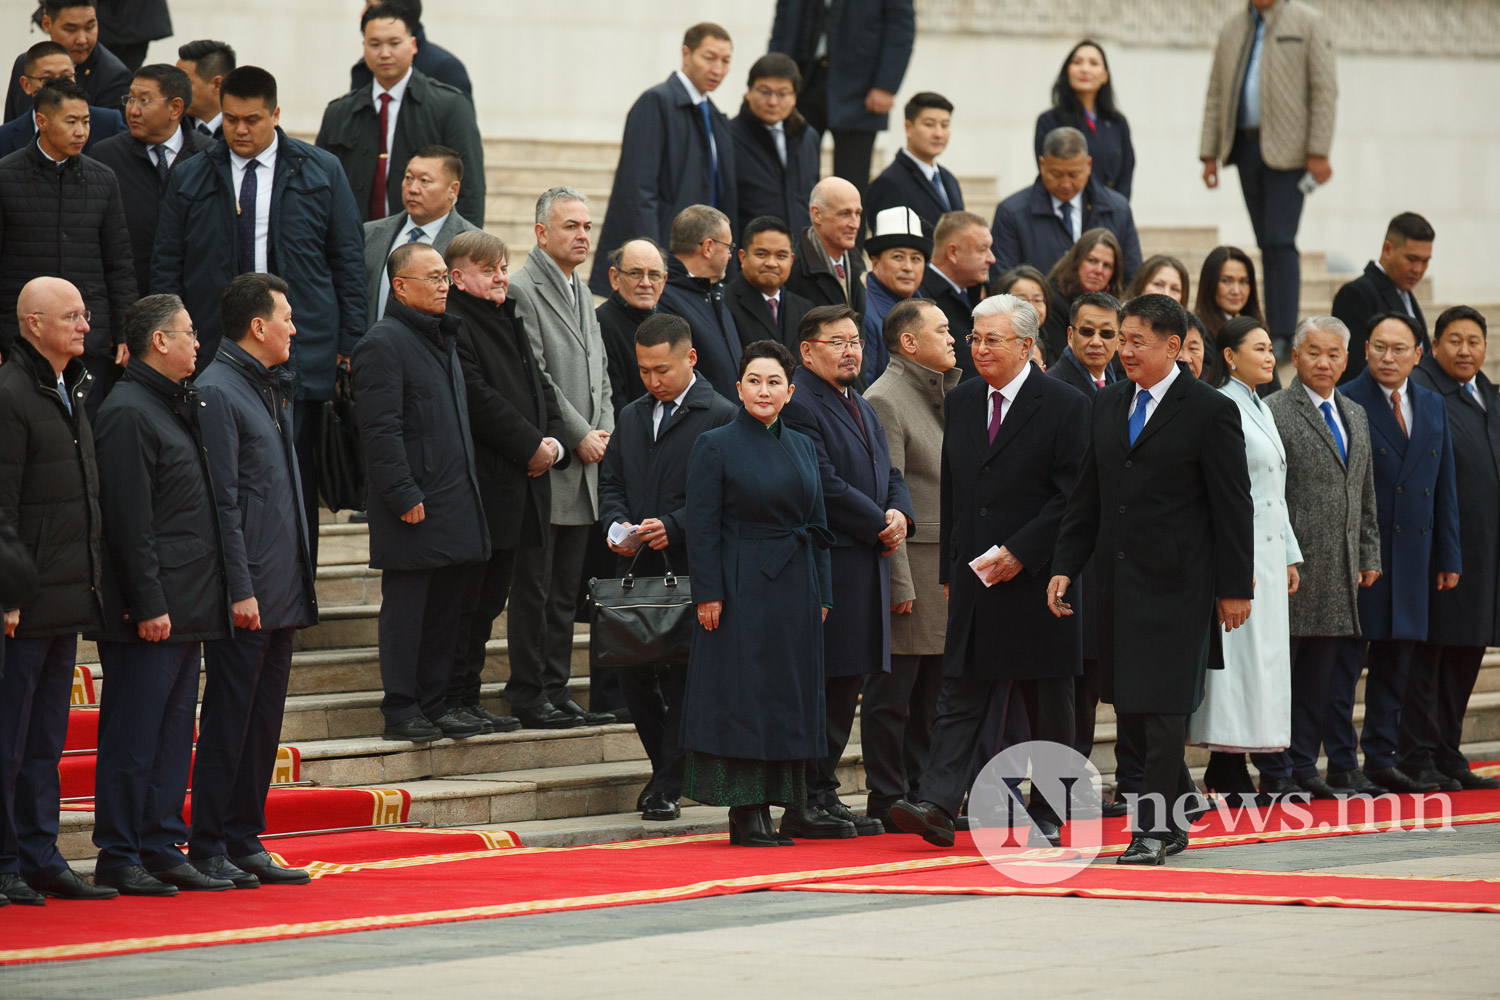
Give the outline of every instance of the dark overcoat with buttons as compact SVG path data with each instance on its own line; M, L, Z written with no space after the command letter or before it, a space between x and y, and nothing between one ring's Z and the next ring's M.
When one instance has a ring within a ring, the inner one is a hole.
M1430 578L1439 572L1462 572L1457 494L1451 433L1443 397L1407 380L1412 416L1408 435L1401 430L1381 388L1367 370L1341 390L1365 409L1369 417L1373 472L1383 573L1371 587L1361 589L1358 598L1362 638L1423 640L1427 639Z
M1253 509L1243 432L1237 405L1179 366L1178 375L1132 446L1126 424L1137 386L1127 379L1105 388L1094 397L1088 449L1070 498L1056 545L1052 573L1076 580L1089 557L1097 550L1101 693L1120 713L1190 714L1202 700L1216 622L1216 600L1253 598Z

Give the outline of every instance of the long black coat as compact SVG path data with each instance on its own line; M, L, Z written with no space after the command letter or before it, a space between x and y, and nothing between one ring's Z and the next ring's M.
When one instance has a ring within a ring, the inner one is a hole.
M298 334L292 339L290 367L295 375L294 396L301 401L333 399L337 355L350 355L367 324L363 229L360 214L338 162L331 154L279 131L270 213L270 271L287 281ZM167 194L162 200L153 259L151 291L181 295L198 331L202 365L215 356L222 333L219 297L223 288L245 268L239 263L235 221L238 191L233 183L227 144L220 142L171 171Z
M290 372L281 364L268 369L237 344L227 340L220 344L218 355L195 382L203 402L200 421L214 481L214 494L224 538L225 569L232 601L256 598L263 630L310 626L318 622L313 562L310 557L299 470L295 454Z
M418 48L412 64L415 68L434 80L448 85L462 92L472 104L472 85L464 64L451 52L445 48L429 41L425 33L425 27L419 23L416 36ZM351 67L350 78L350 89L355 90L371 86L374 76L362 58Z
M784 123L787 159L783 167L772 133L743 103L740 112L730 123L735 152L735 168L738 180L736 232L743 232L746 225L757 216L771 216L781 219L794 234L810 224L809 194L820 178L820 134L799 118L795 127L788 121Z
M116 135L128 133L123 115L118 108L110 109L89 105L90 116L89 137L83 149L84 155L92 155L94 148L105 140ZM36 129L31 114L25 114L0 126L0 158L36 142Z
M113 356L115 342L123 337L124 312L137 298L135 274L120 192L112 170L87 156L68 157L61 171L34 143L0 160L0 353L6 352L19 331L16 305L21 289L35 276L63 277L76 285L92 315L85 351L95 357Z
M1086 561L1097 552L1101 686L1118 713L1191 714L1202 701L1207 666L1214 649L1216 598L1253 598L1253 506L1238 406L1232 400L1191 376L1181 363L1176 377L1132 447L1128 440L1127 415L1134 403L1135 383L1123 379L1095 395L1088 450L1069 501L1055 550L1053 573L1077 580Z
M371 568L401 570L435 569L488 560L491 552L489 532L481 502L463 372L456 351L457 316L426 316L391 298L385 315L361 340L350 363L358 405L356 415L366 459ZM400 515L423 503L426 518L415 525L403 522Z
M0 520L16 529L44 587L34 600L22 605L16 636L22 639L97 629L103 621L99 590L101 579L99 488L93 436L83 403L93 387L93 377L76 358L63 369L73 409L70 414L59 396L53 367L21 336L0 371L0 480Z
M114 0L97 5L100 39L107 43L125 45L168 38L174 33L167 0Z
M611 384L611 401L616 420L624 406L647 391L640 377L634 342L636 329L652 313L629 306L617 292L611 292L607 300L596 307L595 313L605 347L607 368Z
M795 356L798 352L798 327L803 317L814 305L784 284L781 290L781 303L774 323L764 297L739 274L726 283L724 297L743 343L747 344L764 339L772 339L788 347Z
M871 235L873 235L876 215L882 210L893 207L907 207L915 211L928 228L929 233L943 213L965 209L961 188L955 176L942 165L937 165L938 174L950 204L946 206L940 201L933 186L927 179L914 159L905 152L898 150L891 163L870 183L863 196L864 218Z
M134 76L129 68L103 44L99 42L86 60L74 66L76 82L84 88L90 105L113 109L121 108L123 98L127 93ZM19 79L24 72L25 54L24 50L16 59L11 72L5 100L4 118L7 122L30 111L34 104L20 87Z
M486 182L483 151L471 98L454 88L434 80L420 70L413 70L400 102L392 145L389 150L386 192L388 215L403 211L401 180L413 150L438 143L456 150L464 164L464 175L455 209L476 227L484 228ZM369 86L364 86L328 103L314 145L331 152L342 165L363 221L369 221L368 209L380 145L379 115Z
M949 333L953 337L956 360L956 366L960 371L960 381L971 381L979 376L966 338L973 332L973 320L972 313L976 300L970 295L957 292L951 283L929 266L925 270L919 290L921 297L932 300L943 312L949 323Z
M1405 306L1393 281L1373 261L1369 261L1361 275L1341 286L1334 297L1331 309L1332 314L1346 324L1350 333L1347 367L1339 379L1340 385L1353 381L1366 367L1365 348L1370 320L1379 313L1390 312L1406 315ZM1419 342L1425 354L1431 355L1431 343L1426 321L1414 294L1412 300L1415 323L1419 332Z
M1065 126L1077 128L1086 138L1092 163L1092 176L1129 201L1131 194L1135 157L1128 122L1123 115L1113 118L1097 118L1094 128L1053 107L1037 117L1034 145L1035 155L1041 157L1045 136L1054 129Z
M686 545L687 516L686 499L688 464L695 442L702 433L733 422L740 409L717 392L701 375L688 390L680 408L667 419L659 435L653 438L652 423L656 399L650 396L639 397L621 411L601 465L599 481L600 528L606 533L615 521L636 524L653 517L661 519L669 542L665 553L675 573L683 575L690 573L689 550ZM659 561L649 554L637 566L638 574L649 560L659 566ZM619 560L622 573L631 560L623 557Z
M988 384L979 379L956 387L947 397L941 471L941 581L950 585L944 666L944 676L995 679L1017 679L1078 676L1082 668L1082 632L1080 616L1056 618L1047 607L1046 587L1051 575L1053 552L1069 495L1088 445L1089 399L1032 365L992 444L988 435ZM994 545L1005 547L1025 567L1014 578L986 588L967 563Z
M143 293L150 287L152 257L162 200L168 185L162 180L153 155L146 144L136 139L128 131L98 144L91 155L114 171L120 188L134 262L137 288ZM213 144L213 140L186 126L180 126L184 144L170 167L174 170L204 149ZM209 355L205 363L214 357Z
M473 435L475 468L493 550L511 550L542 546L551 515L551 475L529 477L525 468L545 436L563 442L564 427L552 382L543 378L512 299L498 305L455 289L448 296L447 313L461 320L457 336L457 353L464 379L469 428ZM562 457L553 468L567 467L573 452L564 446Z
M17 607L31 600L37 593L39 586L39 575L32 556L22 542L13 524L0 514L0 604L7 608ZM0 675L3 675L3 647L0 647Z
M606 296L612 291L608 280L609 254L625 242L646 235L662 246L669 246L671 226L679 211L693 204L711 204L712 191L710 150L702 114L674 73L661 83L645 91L630 108L624 127L621 150L588 287L597 295ZM738 219L736 153L729 122L709 96L710 116L717 155L721 197L718 206L734 227Z
M1463 570L1457 587L1447 591L1435 590L1435 573L1430 575L1428 643L1459 646L1500 646L1500 525L1495 516L1500 507L1500 392L1482 372L1473 380L1484 401L1483 410L1457 382L1445 373L1431 356L1426 356L1412 373L1411 381L1441 394L1447 409L1458 489L1457 498L1460 549Z
M89 637L118 642L140 642L138 623L166 614L170 616L170 643L208 641L230 637L233 631L221 533L210 470L200 426L203 401L189 382L176 383L142 362L130 364L100 408L95 421L103 551L102 575L103 627Z
M817 456L812 442L782 422L772 432L742 408L732 423L699 435L689 459L686 519L694 601L723 601L719 627L711 632L695 626L685 689L683 746L688 749L729 757L765 760L806 760L827 755L822 608L834 602L826 526Z
M1032 185L1014 193L999 203L992 222L993 252L996 260L991 269L992 278L1017 265L1029 264L1046 274L1065 255L1076 241L1053 210L1049 193L1038 176ZM1139 238L1128 200L1092 177L1083 192L1081 233L1093 228L1105 228L1113 233L1122 246L1124 261L1117 264L1124 284L1128 284L1142 260Z
M796 255L792 269L785 286L816 306L825 305L847 305L857 313L856 326L861 328L866 307L865 285L859 279L865 270L862 255L856 249L846 253L849 295L845 295L845 282L841 281L831 266L816 234L810 227L800 233L795 250Z
M827 127L875 132L887 129L889 114L868 112L864 104L869 89L880 88L894 94L899 90L910 56L915 34L915 15L912 0L832 0L777 0L769 51L789 54L798 64L804 80L810 79L814 67L818 36L825 31L828 37Z
M680 316L689 322L692 333L692 345L697 352L697 369L721 395L738 403L735 385L738 380L738 364L744 343L725 301L723 281L714 282L689 275L682 263L674 256L669 259L667 284L658 303L659 312Z
M912 529L917 518L902 473L891 462L884 431L873 407L856 393L852 396L861 413L866 434L862 435L831 385L801 366L794 373L795 394L782 411L782 421L812 440L817 457L828 526L834 538L831 548L834 598L824 633L825 676L836 677L889 672L890 642L890 562L877 535L886 528L885 511L895 509L905 514Z

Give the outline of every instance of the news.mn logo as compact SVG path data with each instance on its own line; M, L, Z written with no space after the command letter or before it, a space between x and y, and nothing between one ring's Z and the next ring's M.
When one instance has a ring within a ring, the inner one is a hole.
M1014 881L1035 885L1049 885L1065 881L1088 866L1100 854L1103 830L1098 771L1089 760L1068 747L1054 742L1032 741L1008 747L989 761L974 782L967 801L970 831L977 848L992 867ZM1049 819L1062 825L1062 846L1052 846L1039 830L1033 816ZM1020 789L1026 779L1030 779L1030 806L1023 800Z

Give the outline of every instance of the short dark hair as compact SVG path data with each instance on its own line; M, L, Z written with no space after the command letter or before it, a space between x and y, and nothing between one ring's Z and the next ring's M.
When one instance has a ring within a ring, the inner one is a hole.
M74 81L61 78L49 81L32 96L33 112L50 113L68 100L80 100L88 104L88 95L82 86Z
M935 92L920 92L913 95L904 106L904 116L906 121L913 122L923 110L932 109L944 111L950 114L955 110L952 103L942 95Z
M78 7L97 8L96 0L44 0L41 6L43 12L47 17L55 19L64 9Z
M753 218L747 225L742 232L739 244L742 249L749 247L756 236L768 232L780 233L787 236L790 241L794 242L789 226L779 217L764 215Z
M651 347L669 343L675 351L691 345L692 333L690 324L680 316L664 313L655 313L648 317L637 327L634 338L635 346Z
M1397 321L1404 325L1412 336L1414 345L1418 347L1422 347L1422 338L1414 319L1404 313L1392 311L1384 311L1372 316L1366 327L1366 343L1370 339L1378 326L1387 321Z
M772 52L759 57L750 67L746 87L753 87L758 80L768 78L782 78L791 81L794 93L800 93L802 85L802 76L794 60L784 53Z
M1442 336L1449 324L1462 320L1469 320L1475 322L1480 328L1482 333L1487 336L1487 324L1484 316L1473 307L1465 305L1456 305L1445 310L1438 316L1433 328L1434 332L1433 340L1434 346Z
M1218 336L1211 341L1205 336L1205 362L1203 370L1204 380L1216 386L1224 386L1229 380L1229 373L1224 364L1223 355L1224 350L1238 351L1250 334L1257 330L1266 330L1266 324L1255 316L1239 315L1228 320L1220 330ZM1211 367L1208 363L1209 343L1213 343L1214 363Z
M174 65L162 63L144 65L135 72L134 79L152 81L156 84L163 97L168 103L176 99L182 99L184 111L192 104L192 83L188 74Z
M796 366L796 361L789 349L777 341L766 339L750 343L744 348L740 357L738 367L738 379L742 380L749 364L754 360L761 358L769 358L775 360L781 365L788 381L792 380Z
M1076 326L1077 316L1082 307L1091 306L1114 311L1118 323L1122 319L1123 305L1116 297L1106 292L1086 292L1075 297L1070 304L1069 319L1069 326Z
M29 74L35 67L37 62L41 59L52 56L68 56L71 62L71 56L67 48L59 43L48 39L34 44L26 51L24 61L24 70Z
M220 89L220 96L242 99L259 99L265 102L268 109L275 109L278 104L277 81L271 73L259 67L246 65L235 69L224 76Z
M203 81L210 81L216 76L223 76L234 70L238 64L235 51L227 42L207 39L189 41L178 48L178 55L180 59L194 63L196 75Z
M884 318L882 328L882 336L885 346L892 356L899 355L901 336L909 332L916 334L920 329L925 308L938 308L935 302L930 299L912 297L898 302L889 310Z
M710 22L701 22L690 27L685 31L682 44L691 51L696 50L706 38L714 38L732 42L731 37L726 29L716 23Z
M361 16L360 29L362 34L370 21L377 19L393 19L401 21L407 28L412 38L417 35L419 24L419 17L408 4L389 0L385 0L366 9Z
M397 276L397 272L404 269L413 257L425 251L437 254L441 260L442 256L432 245L419 242L407 242L399 246L393 251L388 259L386 268L388 279L393 280ZM443 261L445 268L447 264Z
M1431 242L1435 239L1435 232L1429 221L1417 213L1405 212L1394 216L1389 222L1385 237L1394 246L1399 246L1408 241Z
M127 309L124 320L124 330L125 342L132 358L144 358L149 349L154 331L167 329L178 311L185 308L181 298L174 294L152 294L139 299Z
M1152 293L1133 298L1124 304L1120 319L1136 318L1145 322L1160 340L1176 334L1180 339L1185 337L1187 324L1186 312L1174 298L1158 293Z
M438 144L430 144L419 147L410 154L409 159L421 158L438 159L442 161L444 168L454 175L455 179L461 182L464 176L464 161L458 152L450 147Z
M290 289L287 283L276 274L250 272L237 275L220 293L221 325L225 335L237 343L250 335L253 319L269 320L275 312L275 302L272 293L277 291L285 297Z
M1019 264L1002 273L990 284L989 294L1010 293L1015 283L1020 280L1032 280L1050 301L1053 294L1045 275L1032 265Z
M816 338L824 326L847 319L853 321L858 332L859 322L859 313L845 305L825 305L814 307L805 314L798 325L798 343L800 344Z

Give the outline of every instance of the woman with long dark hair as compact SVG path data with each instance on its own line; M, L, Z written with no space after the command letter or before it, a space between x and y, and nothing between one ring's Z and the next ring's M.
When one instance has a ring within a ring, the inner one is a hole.
M1086 39L1074 46L1063 63L1052 90L1053 107L1039 115L1036 126L1035 153L1040 158L1045 135L1057 127L1070 126L1078 129L1085 135L1093 162L1092 177L1129 200L1131 193L1135 157L1127 120L1115 106L1108 62L1102 47L1096 42Z
M1146 260L1137 270L1125 296L1126 300L1150 293L1165 294L1177 300L1184 309L1189 309L1190 291L1190 280L1186 266L1177 258L1169 255L1154 255Z
M1234 246L1218 246L1208 254L1201 269L1197 295L1193 311L1203 322L1210 335L1216 340L1220 331L1231 318L1243 315L1265 323L1259 299L1254 264L1244 251Z
M1042 340L1048 364L1056 363L1066 345L1066 333L1069 323L1072 300L1085 292L1104 291L1119 299L1122 294L1123 251L1117 238L1109 229L1096 228L1084 231L1079 240L1053 267L1046 277L1052 299L1042 330Z

